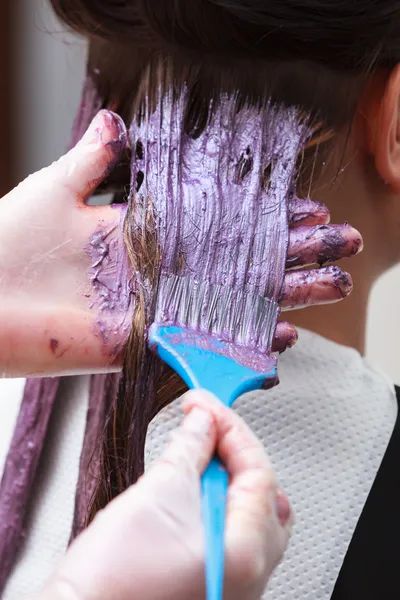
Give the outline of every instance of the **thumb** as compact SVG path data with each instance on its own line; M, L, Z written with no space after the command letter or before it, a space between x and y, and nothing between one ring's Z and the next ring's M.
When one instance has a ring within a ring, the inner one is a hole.
M203 407L193 406L186 414L181 426L173 432L170 443L165 451L146 474L140 483L146 485L164 487L169 479L179 473L183 478L195 475L198 479L210 461L216 446L217 431L212 412ZM196 392L200 394L207 392Z
M56 181L58 186L65 186L78 203L84 203L85 199L93 193L100 183L109 173L116 163L127 143L127 134L124 122L117 114L107 110L101 110L92 121L83 137L78 144L51 166L52 175L51 180Z

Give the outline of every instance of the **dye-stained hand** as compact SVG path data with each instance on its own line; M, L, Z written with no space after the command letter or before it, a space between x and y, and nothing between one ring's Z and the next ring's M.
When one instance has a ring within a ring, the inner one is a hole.
M200 477L214 452L218 452L230 475L227 509L226 534L225 598L232 600L259 600L272 573L286 549L292 524L292 514L288 500L279 488L263 446L241 419L208 393L196 390L187 394L184 404L185 418L181 427L175 432L170 444L162 456L138 482L110 503L75 541L53 574L38 600L129 600L133 599L160 600L201 600L205 599L203 525L201 515Z
M351 276L336 265L321 266L357 254L364 248L361 233L347 223L340 225L329 225L330 215L326 205L307 199L294 198L289 205L289 240L286 263L286 271L280 297L280 306L282 311L293 310L323 304L328 304L341 301L351 293L353 286ZM287 322L279 322L276 331L273 350L281 352L295 344L298 336L295 327ZM314 265L318 265L318 268L309 269Z
M89 246L91 237L102 228L119 233L121 212L108 206L99 207L87 206L86 201L117 161L127 139L125 126L118 116L108 111L101 111L94 120L84 137L71 151L49 167L30 176L0 201L0 376L18 376L91 372L111 369L115 357L104 351L104 345L96 330L96 314L90 307L93 285L89 275L93 264Z
M49 167L29 177L0 201L0 376L33 376L112 371L121 369L124 348L132 325L132 297L130 290L131 273L124 248L123 220L127 206L88 206L87 200L101 182L109 175L127 144L126 128L120 118L110 111L100 111L83 138L70 152ZM289 241L285 275L280 301L282 311L338 301L347 296L352 288L351 277L336 266L321 266L356 253L362 249L362 240L358 231L348 225L329 225L329 211L324 205L310 200L292 199L289 208ZM297 340L297 330L288 322L280 322L276 330L273 351L283 351ZM306 270L313 264L321 265L318 269Z

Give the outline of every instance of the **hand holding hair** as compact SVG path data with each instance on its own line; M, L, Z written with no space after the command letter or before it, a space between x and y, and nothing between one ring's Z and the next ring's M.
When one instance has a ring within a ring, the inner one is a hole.
M203 527L200 502L200 477L214 452L218 451L230 475L227 516L225 589L228 600L259 600L268 580L286 548L292 523L292 518L288 500L279 488L262 444L239 417L207 392L195 391L187 394L182 407L186 415L180 428L175 431L170 444L161 457L140 480L108 505L73 543L37 600L128 600L145 598L149 600L199 600L204 598L204 568Z
M105 354L101 338L95 331L96 313L90 309L92 284L89 278L91 259L87 246L92 235L101 228L113 231L119 226L120 211L107 206L87 206L87 199L114 166L127 142L125 125L117 115L109 111L101 111L94 120L80 142L62 158L48 167L30 176L0 201L0 376L15 376L61 374L107 370L111 361L110 356Z
M127 142L125 126L119 117L110 111L101 111L93 121L84 137L71 151L49 167L29 177L0 201L0 375L8 377L118 371L122 364L123 349L131 329L130 279L132 275L123 261L125 251L122 227L125 205L88 207L87 200L116 164ZM300 269L314 263L324 263L357 253L363 247L360 233L348 225L328 225L329 213L325 206L310 200L293 200L289 208L290 232L286 274L280 300L281 310L286 310L339 301L348 295L352 288L351 277L336 266L307 271ZM273 350L282 351L296 342L296 328L282 321L277 327Z

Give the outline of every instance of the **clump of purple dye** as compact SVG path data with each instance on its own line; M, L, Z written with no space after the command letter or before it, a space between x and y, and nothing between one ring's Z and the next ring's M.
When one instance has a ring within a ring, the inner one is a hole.
M92 235L86 247L86 251L92 260L88 275L92 288L88 296L89 306L96 314L96 332L100 335L105 346L109 347L112 352L116 352L116 345L121 346L121 338L125 340L130 332L133 308L132 281L132 274L123 238L123 222L126 211L126 205L118 205L117 209L121 212L119 223L112 226L102 226Z

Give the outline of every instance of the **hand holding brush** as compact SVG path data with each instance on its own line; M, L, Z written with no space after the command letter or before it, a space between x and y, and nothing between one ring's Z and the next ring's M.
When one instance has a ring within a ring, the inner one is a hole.
M99 600L137 600L204 600L204 544L201 511L200 477L216 448L226 463L230 477L226 545L227 558L226 573L226 597L230 600L258 600L287 545L292 523L292 515L287 498L279 488L268 458L262 445L242 420L209 394L202 392L190 392L185 396L183 406L185 417L181 426L174 432L169 445L161 456L139 481L111 502L73 543L36 600L65 600L69 598Z

